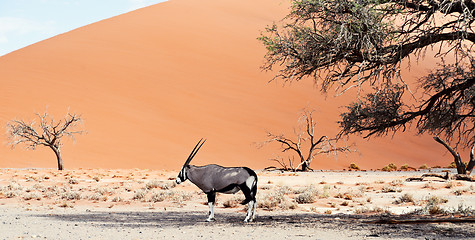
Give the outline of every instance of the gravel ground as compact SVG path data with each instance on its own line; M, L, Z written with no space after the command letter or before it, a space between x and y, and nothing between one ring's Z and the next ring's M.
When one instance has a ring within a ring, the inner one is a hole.
M0 206L0 233L1 239L274 239L423 239L475 239L475 223L399 224L376 224L368 222L385 218L381 216L330 215L306 213L278 212L261 212L255 222L247 224L242 223L243 214L234 212L222 212L216 214L218 221L210 223L204 222L205 216L203 212L187 212L179 209L170 211L159 210L139 211L134 211L119 209L111 209L95 210L72 208L59 209L29 210Z

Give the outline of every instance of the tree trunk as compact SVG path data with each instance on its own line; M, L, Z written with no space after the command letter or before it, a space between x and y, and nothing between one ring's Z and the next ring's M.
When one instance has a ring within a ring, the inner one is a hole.
M465 165L461 160L459 153L455 152L455 150L451 147L444 141L437 136L433 139L441 144L453 155L455 164L456 164L458 174L466 174L466 169Z
M58 165L58 170L63 170L63 161L61 156L60 149L59 147L51 146L50 147L54 152L56 156Z
M308 164L307 161L303 161L305 162L302 162L301 168L301 172L302 171L304 172L309 171L309 169L310 169Z
M475 152L474 154L475 148L475 143L471 150L470 155L470 160L466 168L467 173L466 174L470 175L472 171L475 166L475 158L474 156Z

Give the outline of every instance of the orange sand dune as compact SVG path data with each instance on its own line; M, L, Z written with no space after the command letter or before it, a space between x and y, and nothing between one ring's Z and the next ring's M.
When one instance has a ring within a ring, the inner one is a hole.
M217 163L223 165L247 165L254 168L261 168L274 164L267 160L279 154L276 144L258 150L254 143L264 141L267 131L278 133L292 133L301 109L307 107L315 108L319 134L334 135L338 130L335 122L346 99L321 96L309 80L284 86L279 82L268 83L274 74L260 71L265 50L257 38L266 26L282 18L288 10L288 2L281 0L199 0L172 0L83 27L0 57L0 124L3 128L7 121L16 118L32 118L34 112L42 112L46 108L58 119L69 109L82 114L87 135L78 136L75 144L67 142L63 148L65 168L127 168L178 169L198 140L203 137L209 139L192 163L197 164ZM405 163L417 167L424 163L431 165L448 165L452 158L429 136L414 137L412 133L408 132L391 138L379 138L369 142L355 137L350 142L357 141L359 153L340 156L336 159L323 156L313 162L312 168L339 169L347 167L350 162L355 162L363 168L380 168L390 162L400 165ZM35 151L27 151L20 148L11 149L6 143L6 134L1 134L0 167L56 167L54 155L50 150L39 148ZM412 70L416 73L426 68Z

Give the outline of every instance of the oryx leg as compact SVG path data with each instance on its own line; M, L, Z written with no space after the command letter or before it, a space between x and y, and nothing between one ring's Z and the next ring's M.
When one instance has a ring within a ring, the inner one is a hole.
M209 215L207 220L205 221L212 222L210 221L215 221L214 212L214 207L216 196L216 192L211 192L207 193L207 194L209 210Z
M254 217L256 209L257 202L256 201L256 193L257 187L252 186L248 186L247 184L241 186L241 189L246 199L244 202L248 202L248 209L246 217L244 221L245 222L249 222L254 220Z
M256 210L257 206L257 201L253 201L253 209L252 214L250 220L250 221L254 221L255 217Z

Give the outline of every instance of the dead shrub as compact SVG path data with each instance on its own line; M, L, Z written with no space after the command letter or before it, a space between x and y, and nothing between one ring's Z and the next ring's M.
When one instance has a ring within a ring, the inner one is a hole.
M81 194L79 192L71 191L67 191L63 193L62 192L61 197L62 199L71 200L80 200L81 198Z
M318 194L318 191L316 187L312 184L313 185L310 185L297 191L294 191L295 194L299 194L294 198L296 202L300 204L311 203L315 202Z
M6 186L2 188L4 189L2 190L7 191L12 191L23 190L23 187L21 185L14 181L13 181L11 182Z
M172 192L170 191L160 191L156 192L152 192L151 196L149 200L149 202L161 202L165 200L172 195Z
M358 197L362 196L361 195L353 194L355 193L346 192L344 193L338 193L335 197L335 198L339 198L347 200L353 200L353 198Z
M446 183L444 187L448 189L450 189L454 187L454 185L453 181L450 181L446 182Z
M315 202L316 198L316 195L313 193L309 192L305 192L300 194L295 197L295 201L300 204L306 204Z
M70 178L68 181L69 184L78 184L79 182L80 181L74 178Z
M112 188L106 187L99 187L94 190L94 191L99 194L102 195L112 195L114 194L114 190Z
M18 196L19 195L19 191L6 191L4 194L5 197L8 198L14 198Z
M144 200L146 196L147 192L146 190L141 189L136 191L135 190L134 196L133 194L132 200Z
M402 180L396 179L398 180L394 180L390 182L391 187L392 186L396 186L399 187L404 185L404 182Z
M160 187L164 184L161 181L157 180L152 180L148 182L147 182L145 186L146 189L150 190L156 188L162 188Z
M235 196L231 198L226 200L223 202L223 206L226 208L235 208L239 206L242 201L244 201L244 198L240 196Z
M415 202L413 196L410 194L406 193L402 195L392 203L396 204L409 203L413 203Z
M382 190L380 190L384 193L400 192L403 190L394 186L383 186Z
M122 202L123 200L123 198L119 196L116 196L112 198L111 201L114 202Z
M31 193L26 193L23 197L23 199L27 201L30 200L41 200L42 198L42 197L39 193L33 192L29 192Z
M291 199L286 196L284 196L283 200L278 206L283 210L288 210L292 209L292 210L297 208L298 206L296 202L291 200Z
M171 195L171 200L176 203L181 204L185 201L187 201L191 200L193 196L192 193L191 193L184 191L170 191Z
M390 211L387 209L386 209L379 207L367 208L369 207L364 207L362 208L356 208L354 211L355 214L378 214L385 213L390 214Z
M460 196L467 192L467 190L463 189L455 189L453 192L456 196Z
M98 201L107 201L108 198L106 198L108 197L101 194L96 192L97 193L93 193L90 197L89 195L89 200Z
M283 193L288 191L285 189L279 189L281 190L274 191L263 195L259 195L259 197L257 201L257 208L260 208L271 211L278 207L287 205L288 203L285 202L290 201L288 197L284 196L286 195Z

